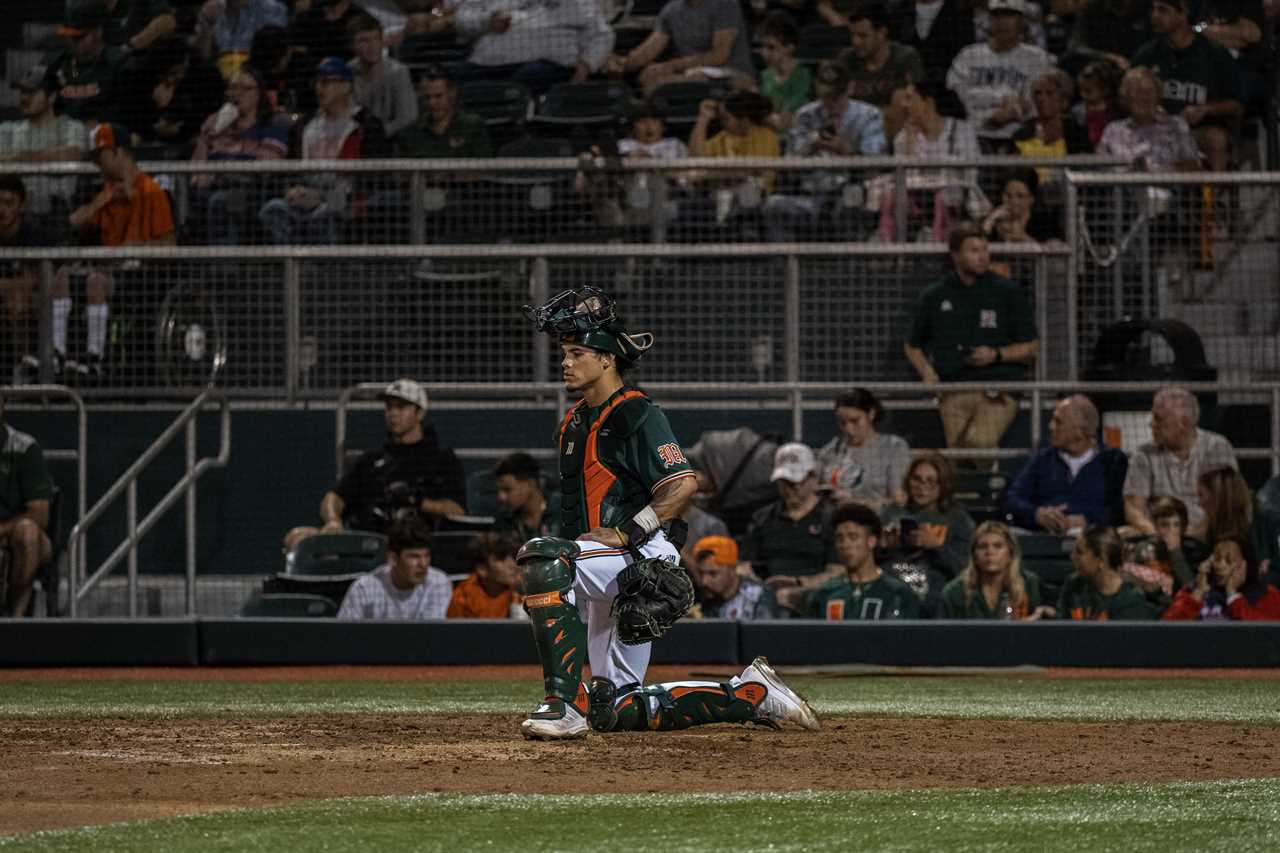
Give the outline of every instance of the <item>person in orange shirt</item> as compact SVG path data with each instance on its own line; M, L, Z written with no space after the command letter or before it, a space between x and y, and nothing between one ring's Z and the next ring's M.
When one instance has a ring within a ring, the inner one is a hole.
M103 123L94 126L90 133L88 157L96 163L104 178L104 185L94 198L71 213L69 224L86 232L97 232L101 245L111 247L130 245L153 246L175 246L175 228L168 196L152 177L140 171L129 148L130 138L127 130L117 125ZM109 311L108 303L114 279L108 267L95 267L87 274L85 287L87 340L83 362L73 363L66 360L67 326L72 307L69 269L64 267L56 278L53 293L53 344L55 352L55 374L69 369L89 378L99 378L107 333Z
M479 618L502 619L514 616L523 619L523 612L520 608L521 597L518 591L520 573L515 560L517 544L505 536L495 533L479 533L468 543L467 554L473 572L455 587L447 612L447 618Z

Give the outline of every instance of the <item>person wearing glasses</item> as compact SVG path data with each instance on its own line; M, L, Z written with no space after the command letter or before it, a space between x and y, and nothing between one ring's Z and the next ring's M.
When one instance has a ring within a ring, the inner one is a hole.
M967 511L954 501L952 468L944 456L932 451L921 454L913 460L907 469L902 485L908 497L905 505L885 504L879 512L886 531L881 547L908 557L949 579L954 577L967 565L975 524Z

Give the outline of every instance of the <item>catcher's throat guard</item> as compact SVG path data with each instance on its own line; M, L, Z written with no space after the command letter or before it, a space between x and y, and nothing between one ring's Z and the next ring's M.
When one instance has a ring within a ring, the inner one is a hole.
M571 340L585 347L613 354L628 363L633 363L654 344L654 336L647 332L626 333L617 314L614 300L601 290L593 287L564 290L538 307L524 305L522 311L539 332L555 335L560 340Z
M612 613L616 620L618 640L627 645L637 645L653 641L664 635L694 604L694 585L688 573L679 565L662 558L645 558L637 561L626 568L618 576L619 592L613 603Z

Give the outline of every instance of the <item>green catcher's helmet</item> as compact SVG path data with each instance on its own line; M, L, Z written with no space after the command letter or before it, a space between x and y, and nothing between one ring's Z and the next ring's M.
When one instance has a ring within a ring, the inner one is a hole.
M595 287L565 290L550 299L540 307L524 306L524 313L539 331L555 335L562 341L572 341L588 348L613 354L627 364L633 364L654 344L654 336L647 332L627 333L616 313L613 299Z

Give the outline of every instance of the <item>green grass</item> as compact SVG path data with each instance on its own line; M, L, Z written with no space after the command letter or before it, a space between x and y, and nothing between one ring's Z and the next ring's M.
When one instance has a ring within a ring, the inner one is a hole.
M619 849L634 851L813 851L830 850L935 851L1159 851L1270 851L1280 835L1280 780L1241 780L1221 782L913 791L768 794L609 796L475 796L441 795L333 800L268 809L236 811L35 834L0 840L0 849L18 851L203 851L384 850L589 851Z
M1198 720L1280 724L1280 682L1273 680L1186 678L1154 679L1054 679L1032 676L979 676L971 677L918 677L806 678L793 680L823 714L1072 720ZM317 713L521 713L541 695L537 682L523 680L511 682L305 682L293 683L111 682L13 682L0 689L0 717L138 716L142 717L217 716L263 717Z

